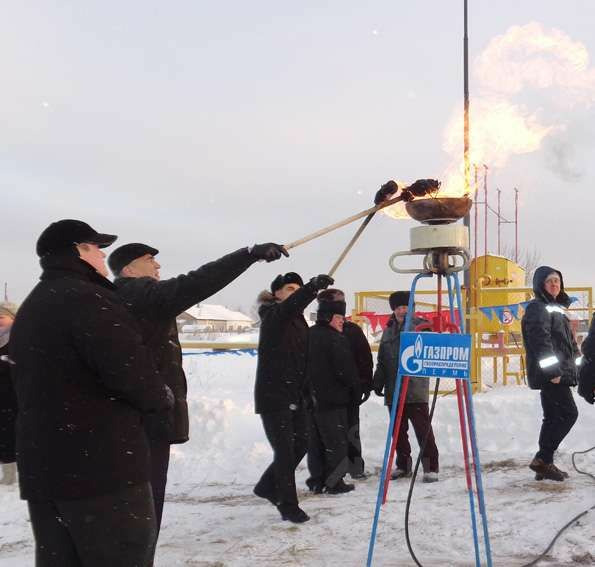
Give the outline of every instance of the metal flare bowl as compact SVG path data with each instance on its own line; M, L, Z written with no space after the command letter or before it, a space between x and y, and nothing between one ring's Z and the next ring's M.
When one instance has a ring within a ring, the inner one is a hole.
M406 210L410 217L420 222L428 224L443 224L455 222L466 215L470 211L472 204L472 200L466 196L461 197L442 197L419 199L414 200L406 203Z

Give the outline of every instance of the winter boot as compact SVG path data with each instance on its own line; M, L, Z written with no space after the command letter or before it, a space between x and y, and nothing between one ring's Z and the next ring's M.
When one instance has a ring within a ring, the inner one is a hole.
M253 489L253 493L257 496L264 499L267 499L272 505L277 506L277 502L276 495L267 493L257 484Z
M565 477L563 478L569 478L569 474L565 471L560 469L554 464L552 464L553 468L555 469Z
M308 487L309 491L314 493L315 494L322 494L324 486L324 484L321 480L310 477L306 480L306 484Z
M423 477L423 479L422 479L424 483L433 483L438 481L439 480L438 473L436 472L424 472Z
M536 473L535 479L539 481L545 479L553 480L558 481L564 481L565 477L562 472L558 469L552 464L546 464L542 459L538 458L534 458L528 467Z
M411 471L404 470L404 469L397 468L392 471L391 476L391 480L394 480L402 478L408 478L412 476L412 475Z
M295 505L280 505L276 507L280 513L283 520L285 521L289 521L293 523L303 523L309 520L310 518L299 506Z
M355 480L366 480L369 476L366 472L362 471L360 472L355 473L350 473L350 477Z
M565 479L569 478L569 474L567 472L560 469L556 466L553 463L551 466L565 478L563 479ZM541 481L545 478L542 473L541 475L540 473L536 473L535 478L535 480L540 481Z
M343 479L341 479L332 487L326 487L325 493L330 494L340 494L349 492L355 489L355 485L345 483Z

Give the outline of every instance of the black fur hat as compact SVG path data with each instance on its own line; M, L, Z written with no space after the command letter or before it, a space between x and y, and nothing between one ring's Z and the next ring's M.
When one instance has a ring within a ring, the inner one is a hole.
M304 285L303 281L300 275L294 272L289 272L285 274L279 274L271 283L271 291L273 294L287 284L296 284L300 286L300 287Z
M389 303L391 310L393 310L400 306L404 306L408 305L410 297L410 291L397 291L392 293L389 297Z
M320 292L317 297L318 302L317 321L330 321L335 314L346 316L346 305L344 293L340 290L336 289L328 289Z

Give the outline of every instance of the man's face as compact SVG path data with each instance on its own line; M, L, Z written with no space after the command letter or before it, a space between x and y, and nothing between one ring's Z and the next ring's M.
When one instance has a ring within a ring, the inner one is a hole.
M76 245L80 258L89 264L102 276L107 277L108 275L108 270L105 261L106 254L95 244L87 243L82 243Z
M159 281L160 275L159 270L161 266L151 254L145 254L129 263L129 264L122 269L122 274L128 277L138 278L143 277L149 277Z
M400 322L404 321L405 318L407 314L408 309L408 305L403 305L401 306L397 306L394 310L394 314L397 320Z
M560 294L561 288L561 282L560 277L556 274L552 274L546 278L544 285L545 291L555 299Z
M285 284L285 285L277 291L275 291L274 295L278 300L283 301L285 300L301 287L299 284L294 283Z
M344 320L344 316L339 314L334 314L329 324L332 327L339 332L343 333Z
M11 328L12 324L13 324L14 320L11 316L4 314L0 314L0 331L4 331Z

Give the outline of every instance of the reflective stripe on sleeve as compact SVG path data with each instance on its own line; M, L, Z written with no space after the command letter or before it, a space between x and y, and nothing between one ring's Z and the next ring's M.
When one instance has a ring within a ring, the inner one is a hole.
M538 361L540 368L544 369L552 366L558 363L559 359L555 355L540 360Z

